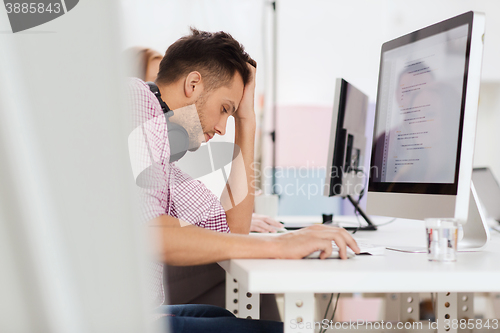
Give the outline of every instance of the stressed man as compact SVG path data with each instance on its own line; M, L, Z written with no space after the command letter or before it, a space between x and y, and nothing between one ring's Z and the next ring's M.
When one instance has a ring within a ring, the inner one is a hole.
M242 46L228 34L223 32L213 33L203 32L193 29L191 35L183 37L169 47L162 60L156 81L157 91L156 96L147 84L137 78L131 82L129 96L134 129L128 141L136 155L132 164L136 179L147 177L141 183L141 193L143 217L151 233L152 245L158 263L152 266L151 271L154 295L153 302L158 306L163 303L164 295L161 280L163 263L180 266L205 264L235 258L285 258L298 259L318 250L322 251L321 258L327 257L332 251L331 241L335 241L339 247L341 257L346 259L346 246L359 251L355 241L344 229L322 226L315 226L272 238L253 236L248 236L254 203L253 170L255 127L254 99L256 64L244 50ZM201 183L182 172L171 159L173 142L169 142L170 132L176 126L181 126L187 131L187 149L194 151L204 142L208 142L215 134L224 135L227 121L231 115L235 120L235 148L231 172L220 200ZM281 324L262 321L240 320L221 310L214 310L217 314L189 315L175 308L162 308L163 312L175 315L166 318L176 331L201 329L207 333L212 329L219 332L267 331L282 331Z

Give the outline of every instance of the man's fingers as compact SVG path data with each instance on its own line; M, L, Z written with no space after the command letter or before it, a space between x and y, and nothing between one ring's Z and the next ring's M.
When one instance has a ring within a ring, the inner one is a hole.
M259 230L251 230L253 231L264 232L268 232L275 233L276 231L276 229L263 221L259 219L254 219L256 218L252 219L251 228L251 229L254 227Z
M317 236L323 239L327 239L336 243L339 249L339 254L340 258L345 259L347 258L347 246L349 246L355 253L359 253L359 248L356 242L349 232L342 228L322 226L312 227L311 229Z
M356 242L353 238L349 238L345 240L347 245L348 246L357 254L359 254L360 253L360 249Z
M277 228L283 228L283 225L279 222L269 217L265 216L262 219L264 222L268 224Z
M347 246L348 246L357 254L361 253L360 252L360 249L355 240L352 236L347 230L343 229L342 229Z
M321 247L320 250L322 251L320 254L320 259L325 259L329 257L331 255L332 251L332 246L331 241L327 240L320 243Z
M318 225L306 228L296 231L287 233L283 237L279 237L276 239L284 240L288 247L289 246L293 245L293 250L295 250L295 254L301 256L307 255L317 250L321 251L320 255L320 259L325 259L331 255L332 251L332 241L335 242L339 250L339 255L341 259L347 259L347 245L356 253L359 253L359 249L356 242L350 234L344 228L331 227ZM286 254L281 257L285 258L288 257ZM301 244L301 246L297 246L297 244ZM292 241L295 239L299 241Z
M255 220L255 222L259 221L265 224L281 229L283 228L283 225L277 221L267 216L263 215L255 214L256 213L252 214L252 224ZM262 227L264 226L262 225L258 224Z
M337 237L334 238L334 241L339 249L339 255L341 259L347 259L346 241L343 236L344 235L338 234Z
M269 232L264 229L260 227L255 225L251 225L250 231L253 232L266 233Z

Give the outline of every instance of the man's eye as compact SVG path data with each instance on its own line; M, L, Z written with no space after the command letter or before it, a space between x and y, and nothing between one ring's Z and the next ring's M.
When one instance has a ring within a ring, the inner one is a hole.
M223 106L223 111L224 113L228 113L227 109L224 107Z

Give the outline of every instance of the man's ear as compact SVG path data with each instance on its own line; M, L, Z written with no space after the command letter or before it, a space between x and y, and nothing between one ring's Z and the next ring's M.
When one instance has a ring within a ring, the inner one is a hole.
M184 91L187 98L191 98L195 96L196 97L203 89L202 79L201 75L198 71L194 71L189 73L186 77L184 85Z

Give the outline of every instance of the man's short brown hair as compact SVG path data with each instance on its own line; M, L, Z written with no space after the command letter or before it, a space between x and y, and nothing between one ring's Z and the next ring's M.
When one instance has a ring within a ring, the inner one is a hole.
M240 74L245 85L251 80L250 73L246 63L249 63L255 67L256 63L245 51L243 46L238 42L229 34L221 31L213 33L198 30L191 27L192 34L181 38L171 45L167 50L161 62L156 82L160 84L168 84L173 83L193 71L198 71L202 75L202 79L207 90L217 89L218 87L229 85L236 72Z

